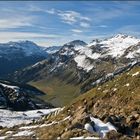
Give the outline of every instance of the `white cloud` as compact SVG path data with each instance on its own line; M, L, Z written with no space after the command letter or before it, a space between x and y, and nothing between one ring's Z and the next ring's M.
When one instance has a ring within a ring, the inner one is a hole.
M48 34L35 33L31 32L0 32L0 42L16 41L21 40L30 40L39 39L37 40L42 39L50 39L59 38L60 36L61 35L56 35L50 34L46 35Z
M80 21L89 21L91 20L87 17L83 16L79 13L75 11L62 11L58 10L57 13L58 17L59 15L60 17L61 18L63 22L70 24L73 24Z
M56 13L55 9L51 8L53 9L43 11L46 12L50 14L55 14Z
M58 16L60 16L60 17L63 21L64 22L69 24L73 24L73 23L77 22L77 18L78 14L75 12L71 11L65 12L59 11Z
M90 24L85 22L81 22L80 25L81 27L88 28L90 27Z
M107 28L109 26L105 25L100 25L97 27L103 28Z
M70 31L77 33L82 33L84 31L77 29L73 29Z
M65 11L53 9L49 9L51 10L47 10L43 11L46 12L50 14L53 14L59 16L62 21L63 22L71 25L76 23L85 22L83 21L89 22L92 20L88 17L84 16L80 13L75 11Z
M85 16L80 13L76 11L70 10L60 10L52 8L50 9L44 9L34 5L30 5L28 9L26 10L33 12L42 12L56 16L58 16L60 18L62 22L67 24L72 25L76 23L80 25L80 22L89 22L92 20L87 16ZM87 25L83 26L84 27Z
M24 27L31 26L35 26L33 25L36 20L36 17L34 16L27 15L29 16L23 14L13 13L15 14L10 13L12 14L9 13L9 14L5 16L6 15L1 15L0 22L0 29L10 29Z
M27 17L22 17L20 18L14 17L12 18L6 18L0 19L0 29L4 29L17 28L27 26L32 26L32 21L31 23L32 19L33 18Z

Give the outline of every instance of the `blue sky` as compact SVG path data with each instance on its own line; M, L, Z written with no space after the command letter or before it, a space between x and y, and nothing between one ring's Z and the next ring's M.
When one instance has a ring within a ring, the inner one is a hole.
M108 37L114 35L118 33L122 33L137 36L135 37L140 37L140 1L102 1L98 2L94 1L42 1L18 1L20 2L14 1L8 2L0 1L0 42L16 41L21 40L30 40L35 42L40 45L46 46L57 45L61 45L69 41L76 39L80 39L89 42L96 38L103 38Z

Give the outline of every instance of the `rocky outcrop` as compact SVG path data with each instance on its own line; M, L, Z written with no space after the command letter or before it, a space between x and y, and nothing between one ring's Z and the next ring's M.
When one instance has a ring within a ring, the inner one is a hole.
M36 97L39 96L40 94L40 97L42 93L38 92L40 91L35 90L34 91L32 87L31 89L28 88L15 86L7 84L0 83L0 108L9 109L19 111L29 110L45 108L51 108L54 106L50 105L52 104L46 103L40 99Z

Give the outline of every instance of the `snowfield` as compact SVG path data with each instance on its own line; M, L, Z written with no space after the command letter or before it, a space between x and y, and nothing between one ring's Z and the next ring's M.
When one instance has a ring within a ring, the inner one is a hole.
M108 132L113 130L116 131L117 131L115 127L109 122L105 123L98 119L93 117L90 117L91 121L93 121L95 123L94 127L97 133L99 133L100 137L103 138L107 135L105 134L108 133Z
M8 127L9 128L17 125L24 124L28 124L32 122L32 121L40 118L44 115L47 115L53 112L60 110L60 108L55 108L53 109L42 109L38 110L26 111L20 112L12 111L8 110L0 109L0 126L4 127Z
M140 40L134 37L124 35L120 34L117 35L112 38L101 42L100 44L103 44L103 47L108 48L108 53L104 55L110 55L114 57L119 57L123 55L125 50L129 47L133 45L136 45L139 41L140 43Z
M84 55L78 55L78 56L74 58L75 62L76 62L78 67L82 68L87 71L87 72L91 70L94 66L89 63L87 59L86 61L86 56Z

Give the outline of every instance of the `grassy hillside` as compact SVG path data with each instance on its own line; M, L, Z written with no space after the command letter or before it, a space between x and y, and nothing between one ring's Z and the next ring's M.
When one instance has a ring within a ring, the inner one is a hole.
M104 112L103 109L105 109L105 111L111 114L113 113L116 114L120 114L120 112L128 114L132 112L133 111L140 111L140 67L138 66L136 67L135 67L131 70L129 72L123 73L112 80L104 84L92 89L85 94L82 95L77 98L73 101L73 104L79 104L79 103L83 104L83 100L87 100L87 104L99 104L98 107L98 111L96 111L96 112L100 114ZM95 109L91 106L90 110L95 112Z
M34 82L31 82L29 83L39 89L45 93L47 94L43 96L41 96L42 99L47 101L51 103L55 106L63 106L69 103L70 103L70 101L78 96L80 92L79 91L79 86L73 85L71 82L70 84L66 83L67 82L58 78L53 78L49 79L46 79Z
M96 117L101 119L103 121L109 121L114 124L118 131L118 134L111 134L107 136L110 139L119 139L122 137L127 140L133 138L135 139L138 136L140 136L140 68L138 65L128 72L124 73L112 80L103 84L103 85L97 87L92 89L86 93L80 96L73 100L73 102L65 107L64 111L60 114L54 118L52 118L52 120L63 119L67 116L71 115L72 119L71 121L67 121L61 124L55 125L50 128L55 129L59 130L54 134L50 132L52 131L46 132L47 127L41 130L43 131L37 134L42 138L50 136L52 138L60 136L63 138L67 138L71 137L84 135L85 136L90 136L91 134L86 133L82 130L79 130L79 126L84 124L82 123L86 121L84 119L87 114L91 114ZM115 119L115 118L118 118L117 123ZM69 130L65 131L66 127Z
M103 85L97 87L92 89L86 93L80 96L73 100L73 102L66 106L64 110L58 115L50 118L46 120L46 123L64 119L65 117L70 116L71 116L71 120L66 120L65 122L50 126L42 128L41 130L37 131L37 136L41 138L46 138L44 137L53 138L60 137L64 139L65 138L75 137L82 136L96 136L96 133L92 134L84 131L83 126L88 120L85 119L88 114L91 114L105 122L111 122L116 128L118 133L112 133L114 132L109 133L106 137L108 139L112 139L116 140L120 139L124 139L124 140L140 138L140 82L140 68L138 65L128 72L124 73L112 80L103 84ZM54 129L58 130L54 133L52 133L52 132Z

